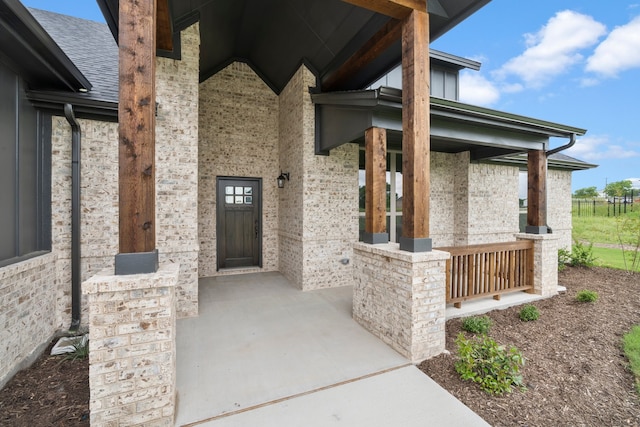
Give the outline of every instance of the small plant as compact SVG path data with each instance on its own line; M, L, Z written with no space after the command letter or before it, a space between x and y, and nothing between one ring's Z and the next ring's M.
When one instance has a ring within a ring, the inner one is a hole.
M571 260L570 264L574 266L591 267L595 265L596 258L593 252L593 243L591 243L587 246L579 241L575 241L572 250L571 256Z
M582 290L577 293L576 298L577 301L583 303L594 302L598 299L598 295L597 292L589 290Z
M525 390L520 372L525 363L525 359L515 346L507 349L503 346L498 345L496 341L486 335L479 336L474 339L467 339L461 332L456 339L459 360L455 363L455 368L463 380L470 380L480 385L481 389L491 394L511 393L513 387Z
M640 325L637 325L632 328L630 332L624 335L623 340L623 348L626 356L630 363L630 368L634 375L636 380L636 389L639 395L640 393Z
M566 267L567 264L571 264L571 252L566 249L562 248L558 250L558 269L559 271L563 271Z
M529 304L523 307L520 312L519 315L520 320L525 321L534 321L538 319L540 315L540 313L536 306Z
M464 319L462 323L462 328L467 331L471 333L478 334L487 334L489 330L492 325L491 319L487 316L472 316Z
M74 351L66 355L64 359L67 360L81 360L86 359L89 355L89 345L87 340L78 339L73 345Z

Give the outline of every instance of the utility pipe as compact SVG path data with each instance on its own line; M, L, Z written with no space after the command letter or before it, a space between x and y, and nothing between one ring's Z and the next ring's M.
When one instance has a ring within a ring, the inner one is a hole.
M81 228L80 215L81 153L81 127L74 114L73 107L71 104L64 104L64 111L65 116L72 129L72 162L71 177L72 185L71 212L71 302L72 316L70 328L71 331L77 331L80 325L81 319L81 310L80 306L81 300L81 259L80 236Z

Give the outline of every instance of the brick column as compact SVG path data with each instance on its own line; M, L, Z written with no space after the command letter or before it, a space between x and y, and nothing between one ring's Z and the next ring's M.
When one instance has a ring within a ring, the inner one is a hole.
M544 297L552 296L557 294L558 282L558 246L559 236L552 234L530 234L520 233L515 235L517 240L531 240L534 244L534 260L533 265L534 289L532 293L538 294Z
M445 349L445 331L446 281L445 274L446 262L450 256L449 252L436 251L414 253L400 250L397 244L369 245L357 242L354 246L354 271L353 316L356 321L408 359L416 363L439 354Z
M83 283L83 293L88 295L90 339L89 369L91 425L135 425L143 423L150 426L173 426L175 407L175 365L176 361L175 336L176 315L175 302L175 287L178 281L179 265L169 264L160 267L156 273L133 275L113 275L113 270L106 270Z

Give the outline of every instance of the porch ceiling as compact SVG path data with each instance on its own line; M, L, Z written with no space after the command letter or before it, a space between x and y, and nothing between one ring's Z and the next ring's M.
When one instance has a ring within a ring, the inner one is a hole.
M201 42L200 77L202 82L233 61L247 62L277 94L282 90L301 63L305 63L321 81L325 81L355 52L389 21L389 17L337 0L168 0L174 33L178 32L196 20L200 21ZM430 13L430 36L433 41L490 1L491 0L427 0ZM399 63L401 59L400 40L337 89L361 89ZM97 0L115 37L117 33L119 0Z

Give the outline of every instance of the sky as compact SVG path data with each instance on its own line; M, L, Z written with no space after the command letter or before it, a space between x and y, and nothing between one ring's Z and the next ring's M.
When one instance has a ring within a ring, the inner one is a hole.
M597 168L573 173L572 190L594 186L601 190L609 182L640 177L640 83L640 0L539 0L534 2L517 0L492 0L489 4L432 43L432 48L481 62L481 71L464 70L460 76L460 101L585 129L587 133L578 139L576 145L564 153L590 163L599 164ZM95 0L21 0L28 6L104 22ZM552 147L567 144L567 139L552 140Z

